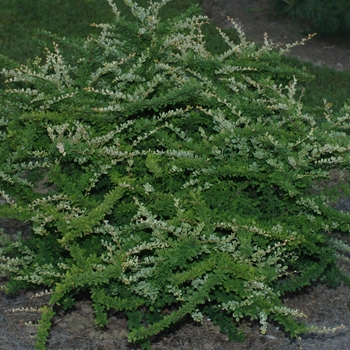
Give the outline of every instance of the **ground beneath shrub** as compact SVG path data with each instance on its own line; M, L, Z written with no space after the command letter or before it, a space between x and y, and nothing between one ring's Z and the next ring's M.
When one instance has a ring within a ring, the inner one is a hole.
M208 319L201 325L187 320L168 333L164 333L153 339L152 344L154 350L302 350L346 350L350 348L350 289L342 285L335 289L331 289L322 284L317 284L284 299L285 306L298 309L308 316L305 322L309 325L334 329L334 332L306 334L297 340L292 340L281 330L273 325L269 325L266 335L260 335L259 326L256 322L242 322L240 327L247 337L244 343L230 343L227 337L221 334L218 327L214 326ZM125 317L118 313L110 314L108 325L103 330L94 325L94 314L88 296L83 295L72 310L65 312L59 310L53 320L53 325L47 346L47 350L101 350L136 349L127 340L127 326ZM216 1L204 0L203 7L207 14L220 25L224 27L231 24L226 20L227 14L241 25L249 38L258 42L263 42L263 32L268 32L270 38L277 42L293 42L301 39L300 29L287 20L279 21L271 16L267 6L268 0L220 0ZM34 348L37 321L40 315L34 310L48 302L49 296L35 296L34 292L24 291L15 297L9 297L0 291L0 350L30 350ZM307 45L293 49L292 54L319 65L325 65L338 69L350 69L350 44L335 40L325 41L312 39ZM16 221L0 220L0 224L7 232L28 231L28 226ZM338 204L337 209L350 211L350 198L344 198ZM0 273L0 285L4 285L6 281ZM343 265L344 271L350 271L350 266ZM21 309L13 313L14 309L28 308L27 312Z
M269 324L266 335L260 335L258 323L243 322L241 328L247 337L243 343L232 343L228 341L227 337L221 334L218 327L213 325L208 319L201 325L189 321L177 326L175 330L160 335L152 341L152 349L157 350L299 350L346 350L350 348L350 312L349 308L350 300L349 288L341 286L336 289L330 289L321 284L306 289L302 292L285 299L285 306L296 308L307 314L308 318L305 323L321 327L334 328L335 332L317 333L305 335L298 340L291 340L277 327ZM118 350L137 349L127 342L127 327L126 320L122 314L110 314L109 322L105 329L100 329L94 325L93 311L90 301L84 299L77 302L73 310L67 312L59 311L54 318L47 349L56 350ZM32 350L34 346L38 313L30 310L41 306L49 297L34 297L34 292L24 292L13 298L6 297L4 293L0 295L0 350ZM18 308L28 308L30 311L10 311Z

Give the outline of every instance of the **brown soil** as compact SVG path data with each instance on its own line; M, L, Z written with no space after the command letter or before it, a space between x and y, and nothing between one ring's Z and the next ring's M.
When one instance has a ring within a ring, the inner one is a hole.
M152 348L156 350L243 350L312 350L329 349L346 350L350 348L350 289L342 284L336 289L331 289L322 284L317 284L289 297L284 300L286 306L298 309L307 315L306 324L321 327L335 328L334 332L317 333L304 335L298 340L292 340L281 330L273 325L269 325L266 335L259 334L259 325L254 322L243 322L240 327L246 334L245 343L230 343L225 335L220 334L219 329L207 320L201 325L187 320L170 332L159 335L152 343ZM48 350L88 350L134 349L127 341L127 326L125 317L120 313L110 314L108 325L103 330L94 325L94 316L90 300L83 295L73 309L67 312L59 311L55 317L47 346ZM262 43L264 32L268 32L270 38L277 42L293 42L301 39L300 29L288 20L277 21L266 6L269 0L203 0L203 8L212 20L222 27L232 25L225 19L228 15L241 25L249 38ZM49 296L35 297L33 292L24 291L15 297L9 297L0 291L0 350L30 350L34 348L37 321L40 315L34 311L11 311L18 308L38 308L48 301ZM319 65L325 65L338 69L350 69L350 44L335 40L325 41L312 39L307 45L293 49L292 54ZM0 220L0 224L9 234L19 230L28 232L28 227L16 221L12 222ZM350 211L350 200L345 197L336 208ZM0 286L6 282L0 273ZM350 271L350 266L343 265L346 271Z
M219 328L206 319L202 325L196 324L188 320L171 332L162 334L153 340L151 349L158 350L300 350L318 350L323 349L336 350L347 350L350 346L350 314L349 305L350 299L349 288L341 286L336 289L331 289L321 285L315 285L285 300L285 306L297 308L308 315L307 324L321 327L338 328L335 332L315 333L302 336L300 340L292 340L277 327L269 324L266 335L259 334L259 325L253 322L246 322L241 324L241 329L246 333L246 340L242 343L230 343L227 338L219 332ZM90 301L84 299L77 302L73 310L68 312L61 311L54 317L53 326L47 346L48 350L118 350L137 349L127 342L127 326L125 317L120 314L111 314L106 329L100 329L94 325L93 311ZM14 298L7 297L3 294L0 295L0 350L32 350L34 346L38 313L32 311L20 312L10 312L17 308L38 308L44 304L48 297L33 298L33 292L24 292Z

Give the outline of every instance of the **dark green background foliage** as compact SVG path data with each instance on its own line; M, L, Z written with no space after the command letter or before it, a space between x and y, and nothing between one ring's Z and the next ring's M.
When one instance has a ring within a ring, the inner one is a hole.
M93 31L96 33L99 32L90 26L91 23L111 22L114 18L107 1L95 0L57 0L53 1L43 0L30 1L24 0L2 0L0 6L0 54L3 54L24 64L28 58L42 55L42 46L37 36L37 30L45 30L57 34L62 37L75 37L84 38ZM168 18L180 13L184 12L191 6L200 2L197 0L177 0L169 3L169 5L161 9L160 14L163 18ZM212 46L219 48L221 41L215 34L215 24L204 27L204 31L209 37L209 34L216 36L216 40L209 40ZM115 1L123 16L130 19L132 16L130 9L122 0ZM148 6L147 0L139 0L138 3L143 6Z
M45 286L53 289L50 305L44 310L36 348L43 349L53 306L70 307L79 293L89 291L96 313L96 323L103 326L107 321L107 311L112 308L125 312L129 319L129 340L147 347L149 338L189 315L199 322L206 313L233 339L239 338L235 324L244 317L259 319L264 332L267 319L277 321L293 336L308 329L293 318L294 311L283 308L281 294L298 290L318 280L324 280L336 286L342 276L336 265L336 251L332 244L332 231L349 231L349 217L328 207L327 198L315 190L315 180L327 178L329 168L349 169L349 107L345 106L337 115L325 110L316 122L312 115L305 114L296 91L296 81L309 78L305 71L284 64L279 53L269 46L259 48L248 42L240 31L240 44L234 43L224 34L225 47L220 55L206 49L200 26L208 21L195 6L179 17L159 21L157 2L145 10L126 0L136 16L132 22L116 14L111 24L100 26L100 34L92 34L86 39L65 39L42 31L47 47L42 60L37 58L13 71L13 61L3 72L8 90L1 90L0 190L9 201L0 207L0 215L30 221L32 225L31 238L1 246L0 266L9 276L8 291L13 293L22 288ZM47 193L37 186L44 181Z
M296 20L304 22L308 28L317 32L318 34L327 36L340 35L348 38L350 34L350 4L349 0L331 0L333 1L325 0L271 0L276 10L287 15Z

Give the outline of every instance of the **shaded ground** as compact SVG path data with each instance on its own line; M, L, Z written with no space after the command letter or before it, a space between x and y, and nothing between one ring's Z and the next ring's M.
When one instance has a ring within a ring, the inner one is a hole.
M218 327L212 325L209 321L205 321L203 325L194 324L189 321L180 326L174 331L167 334L163 334L153 340L153 350L240 350L244 349L251 350L347 350L350 346L350 312L349 307L350 297L349 288L341 286L334 290L321 285L309 288L301 293L285 300L286 306L297 308L308 315L307 323L321 327L340 328L333 333L329 332L324 334L311 334L305 335L299 340L292 340L276 327L269 325L267 332L264 336L259 333L259 325L252 323L245 323L240 326L247 336L245 343L230 343L225 335L220 334ZM77 303L73 311L65 313L61 310L55 317L47 349L58 350L64 350L87 349L91 350L134 349L127 342L126 320L121 314L110 315L108 326L102 330L95 326L93 322L93 311L89 300L82 300ZM33 350L36 329L35 323L38 318L38 314L34 312L10 312L14 308L31 308L40 307L47 297L32 298L33 292L25 292L15 298L10 298L0 295L0 350Z
M284 300L286 306L298 309L308 315L307 324L337 329L333 332L303 335L300 340L291 340L280 330L270 324L266 335L260 335L258 323L245 322L240 325L246 336L246 341L242 343L230 343L225 335L220 334L219 329L207 320L201 326L188 320L171 332L159 336L153 340L153 349L158 350L280 350L346 350L350 348L350 289L342 285L335 289L326 288L322 283L308 288ZM91 304L87 297L82 296L73 310L68 312L58 311L53 321L53 326L47 348L53 350L92 350L133 349L127 342L127 327L126 320L122 314L110 314L108 326L104 329L100 329L93 324L94 317ZM231 24L226 20L227 14L241 24L248 37L258 42L263 40L263 32L268 32L270 38L277 42L293 42L302 38L299 29L286 20L279 22L271 16L266 6L268 0L203 0L203 7L209 16L223 27ZM35 297L33 292L24 291L12 299L0 291L0 350L31 350L34 346L38 313L34 311L24 311L11 312L15 308L38 308L48 301L48 296ZM350 69L350 45L332 40L326 42L321 40L313 40L305 46L293 49L292 54L320 65L326 65L339 69ZM19 222L0 220L0 225L9 232L26 231L28 227ZM337 209L350 211L350 199L344 198L338 204ZM0 286L6 282L0 273ZM350 266L343 265L344 270L350 270Z
M262 44L264 39L263 34L268 33L269 39L276 43L293 43L300 40L313 32L292 21L273 14L273 12L269 6L269 0L203 0L202 7L211 20L215 22L220 26L224 28L228 28L233 25L227 20L227 15L241 26L248 38L253 41ZM319 66L328 66L340 70L350 70L350 40L335 38L337 37L325 39L316 35L313 39L308 41L304 46L298 46L292 49L290 54L302 60L309 61Z

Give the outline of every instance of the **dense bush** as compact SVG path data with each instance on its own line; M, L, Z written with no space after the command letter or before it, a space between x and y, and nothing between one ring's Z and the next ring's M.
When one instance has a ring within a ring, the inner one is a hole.
M335 0L331 1L327 0L270 0L276 10L289 16L294 19L302 22L307 25L308 28L317 32L318 34L328 36L335 35L339 35L347 37L350 33L350 2L347 0Z
M315 180L327 178L329 168L349 169L349 107L345 106L341 115L333 115L327 106L319 124L312 115L303 114L300 96L295 96L297 78L304 79L307 73L281 64L282 48L278 52L268 41L260 48L249 42L239 28L240 44L233 43L219 30L226 43L225 51L217 56L207 50L200 27L209 21L194 8L179 18L161 21L157 12L168 0L142 8L130 0L125 0L135 16L135 22L126 21L109 0L116 18L113 23L96 25L102 32L83 41L63 39L47 34L50 42L44 59L37 58L17 68L12 61L2 70L8 89L1 92L0 188L6 203L0 206L0 215L31 221L31 235L12 243L4 238L0 252L0 267L10 277L6 290L12 294L22 288L50 287L52 291L50 303L44 309L38 333L37 348L43 350L50 322L57 306L70 308L81 291L90 293L98 325L106 325L109 308L124 311L129 320L129 340L147 347L149 338L189 315L199 323L206 314L233 340L240 337L235 325L244 317L259 320L264 334L269 319L279 322L291 336L310 330L296 319L301 313L283 306L281 296L321 279L335 286L342 276L336 264L336 247L344 247L332 239L332 231L349 231L350 217L325 205L329 199L316 190Z

